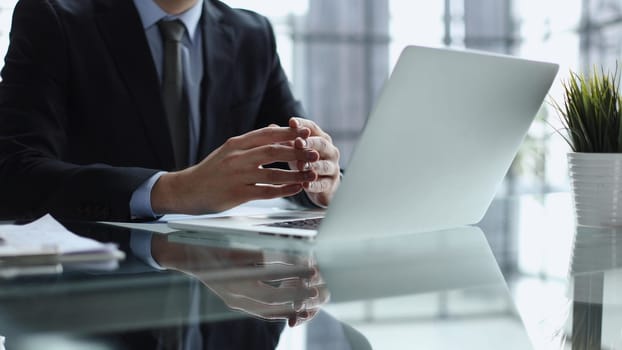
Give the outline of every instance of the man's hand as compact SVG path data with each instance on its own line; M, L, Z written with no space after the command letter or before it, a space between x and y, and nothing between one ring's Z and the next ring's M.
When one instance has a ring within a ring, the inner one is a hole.
M324 207L328 206L340 182L339 150L332 142L332 138L326 133L316 124L312 121L300 118L292 118L288 121L291 129L309 129L311 133L308 138L301 137L297 137L293 144L294 148L300 150L316 150L319 154L319 159L315 160L297 160L289 163L291 169L303 170L311 170L318 174L318 179L307 181L303 184L304 189L311 200L317 205Z
M328 182L326 172L321 165L322 156L327 157L327 153L317 134L319 128L313 129L306 126L311 124L301 122L299 128L290 122L290 127L268 127L256 130L237 137L232 137L198 164L181 171L164 174L156 183L152 189L151 202L154 212L161 214L173 213L196 214L226 210L251 200L276 198L294 195L303 190L304 183L307 191L316 194L318 204L326 205L328 195L318 190L332 188L334 182ZM298 170L269 169L261 166L275 162L286 162L300 164L320 162L320 166ZM301 147L305 140L309 140L310 147ZM321 177L316 184L319 172Z

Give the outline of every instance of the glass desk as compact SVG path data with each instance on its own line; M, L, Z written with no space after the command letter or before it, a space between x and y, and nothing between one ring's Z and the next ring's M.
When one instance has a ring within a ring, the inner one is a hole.
M479 226L344 244L295 244L278 248L261 248L246 240L183 232L163 236L91 223L64 223L73 232L100 240L118 243L128 256L114 271L66 271L58 275L19 277L0 280L0 334L6 337L6 350L25 349L532 349L621 349L622 301L620 295L622 247L616 229L574 229L569 196L563 194L544 197L525 197L496 200ZM161 267L144 261L145 257L130 248L130 236L147 242Z
M505 232L488 230L486 234L509 287L516 306L526 327L535 349L622 349L622 228L575 227L572 219L574 215L569 194L554 194L542 197L527 196L495 203L498 207L510 207L511 216ZM488 213L495 210L492 206Z

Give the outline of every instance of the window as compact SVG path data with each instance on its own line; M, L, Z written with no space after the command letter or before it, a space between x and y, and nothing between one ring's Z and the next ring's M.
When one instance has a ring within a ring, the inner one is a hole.
M0 3L0 56L2 59L0 66L1 67L3 66L4 60L3 60L6 54L6 50L8 46L8 35L10 27L13 8L18 0L2 0Z

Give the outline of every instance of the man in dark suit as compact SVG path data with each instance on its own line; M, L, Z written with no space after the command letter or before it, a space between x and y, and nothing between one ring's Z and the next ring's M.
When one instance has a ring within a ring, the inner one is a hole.
M8 51L0 85L0 217L31 218L48 211L58 217L99 220L128 220L132 218L149 218L168 213L202 213L224 210L249 200L292 196L300 201L319 206L327 206L339 182L338 151L327 134L309 120L290 117L302 115L302 109L292 95L278 58L272 28L266 19L252 12L232 9L215 0L20 0L15 9ZM169 39L171 22L183 31L178 39ZM263 167L276 162L289 163L284 169ZM177 81L177 97L171 97L170 81Z

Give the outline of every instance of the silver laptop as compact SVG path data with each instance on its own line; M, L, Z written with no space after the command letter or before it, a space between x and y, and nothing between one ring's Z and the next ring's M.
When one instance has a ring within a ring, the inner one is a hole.
M247 232L308 237L323 240L363 239L443 229L477 223L484 215L507 171L534 117L538 111L558 71L558 65L484 53L411 46L404 49L371 114L344 175L339 189L326 212L284 212L277 215L236 216L168 222L172 228L193 231L231 234ZM305 219L304 224L320 222L317 228L302 228L300 222L291 219Z

